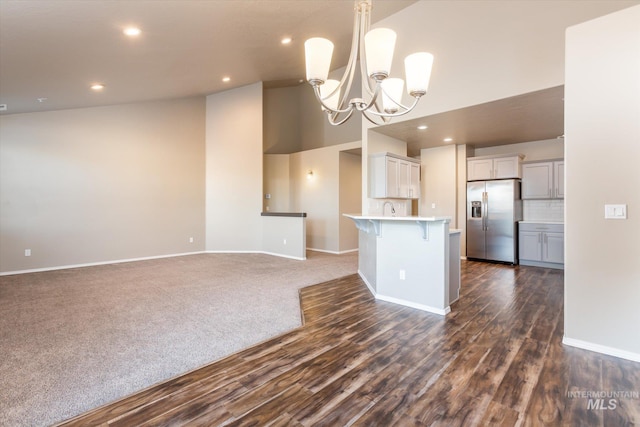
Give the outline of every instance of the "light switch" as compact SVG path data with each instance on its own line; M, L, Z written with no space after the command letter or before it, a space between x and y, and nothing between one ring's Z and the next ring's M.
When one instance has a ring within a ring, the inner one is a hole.
M627 204L605 204L605 219L627 219Z

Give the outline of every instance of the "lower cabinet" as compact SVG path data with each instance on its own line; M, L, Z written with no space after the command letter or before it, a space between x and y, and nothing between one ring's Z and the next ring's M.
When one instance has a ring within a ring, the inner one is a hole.
M519 222L519 264L525 265L564 269L564 224L535 223Z

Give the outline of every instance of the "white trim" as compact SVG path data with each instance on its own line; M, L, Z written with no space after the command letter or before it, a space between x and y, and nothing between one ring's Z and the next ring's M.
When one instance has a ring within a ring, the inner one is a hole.
M262 251L264 252L260 252L263 254L280 257L286 258L290 259L303 261L307 259L306 257L299 257L287 255L277 253Z
M376 295L375 289L374 288L369 282L362 272L358 268L358 274L362 280L368 288L371 294L375 297Z
M211 254L260 254L264 253L263 251L259 251L255 250L256 251L244 250L207 250L206 253Z
M374 289L365 277L359 269L358 274L368 288L372 295L378 300L389 302L425 311L443 316L451 312L450 306L448 306L444 309L441 309L405 300L392 297L385 296L377 294Z
M571 338L563 336L562 343L566 345L586 350L608 355L636 362L640 362L640 354L614 348Z
M318 252L327 253L331 254L338 255L349 253L356 252L360 249L357 249L359 248L342 251L333 251L321 249L307 247L306 250L308 250Z
M443 316L447 314L451 311L449 305L445 309L441 309L416 303L409 301L387 296L379 295L375 295L376 299L393 303L425 311Z
M460 259L463 260L467 260L467 256L461 256Z
M41 268L4 272L0 272L0 276L23 274L69 269L76 268L80 268L104 265L124 263L159 259L193 255L207 253L204 251L199 251L197 252L193 252L173 254L136 258L105 261L90 263L76 264Z

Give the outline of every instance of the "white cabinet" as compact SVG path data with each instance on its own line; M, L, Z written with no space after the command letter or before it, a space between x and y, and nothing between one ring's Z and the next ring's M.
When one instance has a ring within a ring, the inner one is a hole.
M522 156L516 154L499 157L486 157L488 156L476 157L467 159L467 180L470 181L495 179L516 178L521 178L521 162Z
M522 165L522 199L543 199L564 198L564 160L558 161L552 161L529 163Z
M519 263L523 265L538 266L563 269L564 261L564 236L562 224L540 223L529 223L519 222Z
M564 198L564 161L554 161L554 176L555 198Z
M387 198L418 199L420 196L420 162L417 160L388 153L380 153L369 156L369 197L374 198Z

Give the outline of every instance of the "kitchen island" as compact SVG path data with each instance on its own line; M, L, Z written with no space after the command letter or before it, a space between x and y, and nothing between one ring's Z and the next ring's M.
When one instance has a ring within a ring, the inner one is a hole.
M449 230L450 217L421 217L413 216L397 217L344 214L354 221L359 231L359 261L358 272L376 299L392 302L434 313L444 315L450 312L450 304L457 299L460 281L459 230Z

